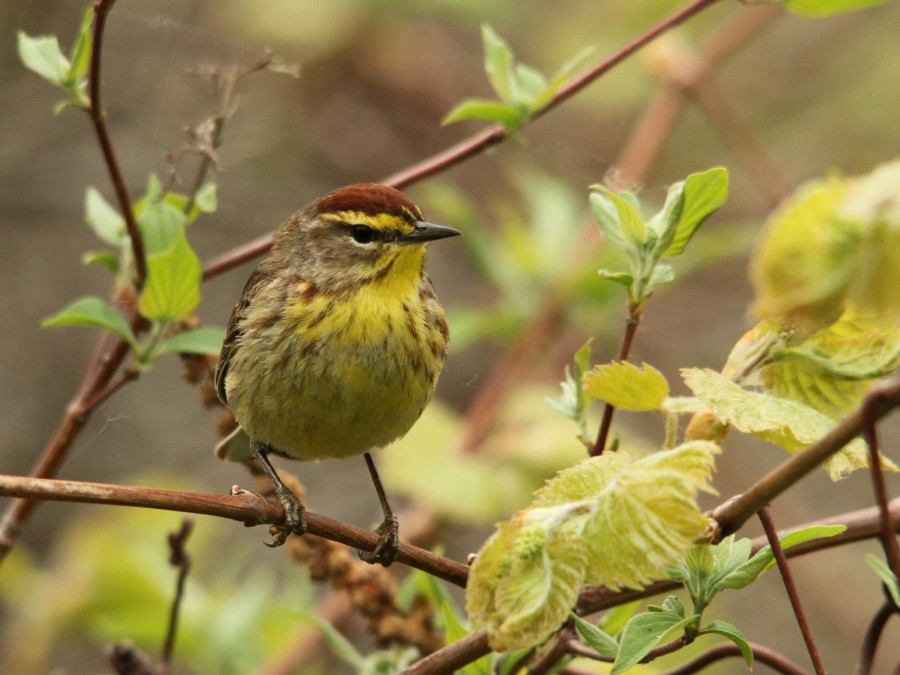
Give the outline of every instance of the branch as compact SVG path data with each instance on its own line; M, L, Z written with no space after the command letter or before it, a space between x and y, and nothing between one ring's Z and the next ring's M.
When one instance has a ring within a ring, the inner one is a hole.
M812 631L801 603L799 595L783 549L768 508L764 507L759 511L758 515L773 553L779 571L805 643L817 675L825 675L825 667L813 636Z
M0 496L14 496L35 499L141 507L208 515L237 520L248 526L283 523L284 513L281 505L234 486L231 495L219 495L75 481L56 480L0 475ZM426 572L464 588L468 574L468 566L408 544L401 544L398 561ZM371 552L379 541L377 533L307 511L308 533Z
M871 404L866 404L849 415L824 437L782 464L751 486L746 492L727 501L713 510L712 515L719 528L715 541L736 531L754 514L805 476L820 466L824 461L837 452L862 432L864 416L868 415L872 423L884 417L900 404L900 376L893 376L875 385L870 391Z
M94 5L93 40L89 75L89 95L90 103L89 112L116 194L131 244L136 273L135 286L139 291L145 282L147 269L143 241L135 217L131 199L110 138L106 122L107 116L102 107L100 94L101 76L101 60L102 42L107 16L116 0L98 0Z
M171 665L177 631L179 613L184 595L185 582L191 569L192 560L185 547L188 538L193 528L193 519L186 517L183 521L180 531L169 534L168 541L171 551L169 563L178 569L178 574L175 594L170 611L169 623L163 649L162 657L158 675L167 675L171 670Z
M625 328L616 361L621 362L626 361L630 353L634 338L641 319L642 306L634 306L629 302ZM615 408L610 404L606 402L596 441L590 449L590 456L596 456L602 454L605 448Z
M898 613L892 599L888 598L875 615L868 626L861 650L861 657L854 671L855 675L870 675L879 640L888 621L893 614Z
M539 118L576 94L620 63L661 35L671 30L719 0L694 0L624 46L579 77L572 80L558 91L548 104L532 116L532 120ZM509 135L501 125L492 125L447 149L408 168L383 178L380 183L397 188L401 188L446 170L508 139ZM203 280L211 278L267 251L271 247L272 239L271 234L219 256L204 267Z
M785 550L788 559L878 536L880 532L879 511L875 506L803 524L778 533L781 538L789 531L819 525L845 524L848 528L845 532L834 537L811 540ZM486 632L482 629L420 660L403 671L403 675L420 675L438 673L449 673L491 652ZM576 611L579 615L584 616L634 601L677 590L681 585L671 581L658 581L643 589L614 592L604 587L589 587L583 590L577 603ZM900 496L891 501L889 506L898 530L900 530ZM752 549L754 553L768 544L765 536L752 539ZM805 675L805 671L799 668L793 671L787 670L782 672Z
M739 647L734 643L726 642L713 647L691 661L664 673L661 675L691 675L718 661L731 657L741 657L742 653ZM784 656L764 646L753 643L749 643L754 655L755 661L765 664L783 675L808 675L808 671L794 663Z

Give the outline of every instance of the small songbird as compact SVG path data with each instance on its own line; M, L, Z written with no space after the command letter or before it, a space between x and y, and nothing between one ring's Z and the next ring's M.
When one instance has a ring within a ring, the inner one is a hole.
M249 279L229 321L215 376L218 397L230 408L240 427L217 447L219 457L234 461L256 460L273 483L286 515L270 546L282 545L291 532L302 534L307 530L303 505L280 479L266 456L272 453L299 460L320 460L364 454L385 515L373 553L359 553L363 560L389 565L396 557L399 548L398 527L369 452L402 437L419 417L433 394L448 348L448 325L424 266L428 241L459 235L459 230L425 222L421 212L407 196L395 189L380 184L360 184L339 189L305 206L276 231L272 248Z

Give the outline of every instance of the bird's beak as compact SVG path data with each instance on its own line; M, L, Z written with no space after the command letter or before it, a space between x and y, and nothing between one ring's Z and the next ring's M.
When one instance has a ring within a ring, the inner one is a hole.
M454 228L421 221L415 222L415 229L411 232L398 238L397 242L407 244L422 243L434 240L461 235L460 231Z

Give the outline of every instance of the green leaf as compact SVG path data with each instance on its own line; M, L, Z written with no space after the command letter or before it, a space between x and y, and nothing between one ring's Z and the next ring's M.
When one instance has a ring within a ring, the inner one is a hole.
M179 238L184 236L184 228L187 224L187 216L179 209L164 200L155 198L151 199L146 198L141 205L137 219L144 244L146 255L150 257L171 250Z
M532 505L498 528L479 553L473 565L466 592L468 613L474 622L486 628L492 649L504 651L537 644L548 638L564 622L584 583L603 585L615 590L623 586L639 587L660 576L687 550L708 524L695 501L698 490L711 490L708 482L718 445L697 441L633 461L625 452L605 453L564 470L537 492Z
M186 219L185 224L191 223L202 213L213 213L217 208L217 188L214 182L210 181L203 184L196 192L193 203L189 212L187 212L189 201L188 195L174 192L169 192L162 196L162 201L171 206L178 211L185 215Z
M590 197L591 206L605 239L612 245L622 251L632 255L646 240L646 228L642 217L633 200L633 196L627 193L616 193L599 184L589 187L593 191Z
M859 10L887 3L889 0L783 0L786 8L795 13L809 17L824 17L839 13Z
M487 24L482 24L482 34L485 69L492 87L502 101L511 106L516 103L515 88L513 77L514 54L508 44Z
M514 69L513 74L513 82L515 87L517 107L530 113L533 109L534 102L547 87L547 83L543 75L539 71L532 67L525 64L517 64Z
M660 612L649 612L636 615L627 623L620 639L620 646L618 654L611 670L611 675L623 672L637 664L656 646L667 641L681 633L685 627L697 621L697 617L691 616L684 619L680 619L672 614Z
M589 56L593 54L595 50L593 47L586 47L564 63L553 75L543 91L532 101L532 111L536 112L543 109L548 105L555 95L577 69L583 65Z
M601 278L621 285L628 289L630 289L634 282L634 278L631 274L624 272L615 272L608 270L603 269L598 270L598 274Z
M878 318L883 321L900 319L900 284L896 284L897 272L900 267L900 161L894 161L878 167L869 174L851 181L846 197L835 215L838 222L851 224L863 235L855 267L847 289L847 307L863 316Z
M497 651L508 651L537 644L547 639L565 619L576 600L584 578L585 554L582 535L585 507L575 506L551 511L547 509L522 511L512 522L502 524L482 548L472 566L466 592L468 614L476 624L485 626L491 647Z
M76 300L58 313L44 320L40 325L44 328L70 326L81 326L98 327L108 330L128 342L132 347L136 349L136 339L126 320L115 310L103 300L93 297L85 297Z
M124 220L117 210L93 187L88 187L85 193L84 207L85 211L85 220L99 238L106 243L117 247L121 245L126 235Z
M522 116L518 110L503 103L497 101L481 99L467 99L452 109L442 121L442 125L446 125L470 119L476 119L500 124L510 131L517 129L528 119Z
M640 368L629 362L614 362L598 366L583 375L582 381L584 391L594 398L602 400L618 408L633 411L645 411L661 409L669 392L668 384L664 376L656 369L645 363Z
M750 584L761 574L771 568L776 564L771 546L767 545L761 549L750 559L716 578L713 591L717 592L727 589L740 589ZM840 525L827 526L823 525L804 528L794 531L779 539L782 549L787 549L811 540L835 536L847 530L846 526Z
M684 182L683 193L683 207L679 214L673 238L662 253L662 257L675 257L682 254L696 231L711 215L723 205L727 199L729 179L727 169L717 167L702 173L691 174Z
M870 321L851 318L843 318L827 328L815 333L800 344L770 348L766 364L760 372L761 380L767 391L777 396L801 402L837 421L860 405L866 392L876 379L894 372L900 364L900 329L891 322Z
M62 86L68 77L71 67L69 61L61 52L56 36L47 36L31 37L22 31L18 31L18 40L17 44L19 57L25 66L53 84Z
M575 353L574 360L575 371L574 376L567 365L564 374L565 379L561 382L562 394L557 398L545 397L544 402L555 410L577 422L582 437L587 439L587 421L585 417L586 410L591 401L590 394L586 393L581 385L583 375L590 368L591 349L592 339L590 339Z
M78 36L74 44L70 55L71 59L71 65L69 77L73 82L85 77L87 74L92 52L93 42L93 35L92 31L94 16L94 12L93 7L89 7L84 14L80 26Z
M441 606L441 614L443 618L445 630L445 645L450 645L462 639L471 633L471 630L464 625L449 603L443 602ZM492 660L489 654L466 665L458 671L463 675L491 675L492 671Z
M82 263L87 266L91 265L96 266L104 267L114 274L118 273L120 269L119 259L117 255L111 251L102 250L98 251L89 251L82 255Z
M142 315L153 321L165 322L183 319L191 315L199 304L202 267L198 257L191 248L183 231L181 231L171 248L166 251L156 253L147 257L147 280L139 299L138 308Z
M617 642L614 638L598 627L576 615L572 614L578 631L587 644L601 655L607 657L614 658L618 651L619 646Z
M669 186L666 199L662 209L647 222L648 229L654 232L658 241L654 247L654 257L657 259L669 249L676 235L685 204L685 181L679 181Z
M212 327L202 327L181 332L167 339L159 345L156 351L158 355L169 353L179 353L216 355L220 353L224 338L224 329Z
M761 233L751 259L750 270L756 296L752 311L758 316L782 321L808 335L825 326L841 313L849 285L857 268L862 236L858 224L836 219L835 214L847 195L847 181L832 179L805 184L769 218Z
M685 382L696 396L706 402L720 420L733 426L743 433L748 433L779 446L790 452L796 452L815 442L834 428L835 422L823 414L801 403L743 389L726 377L711 370L686 369L681 371ZM868 464L866 445L857 438L825 462L825 466L834 480ZM886 460L884 465L890 468L893 464Z
M749 643L739 629L731 624L722 620L714 620L699 631L699 634L718 634L727 638L736 644L739 648L748 668L752 668L754 657L752 649Z
M626 623L635 613L640 607L641 603L638 599L633 602L617 606L610 609L603 617L599 624L600 628L609 635L617 635L623 630Z
M898 579L888 565L879 558L867 552L864 556L866 562L870 567L879 577L885 585L895 605L900 606L900 585L898 585Z
M664 283L669 283L674 280L675 276L672 267L666 264L657 263L654 267L648 280L646 291L647 292Z
M364 657L349 640L342 635L332 624L311 612L300 611L295 614L299 619L315 627L321 632L333 654L352 667L358 672L362 672L366 666Z
M706 404L696 397L678 396L673 397L667 397L663 403L663 408L670 413L681 414L695 414L701 412L707 408Z

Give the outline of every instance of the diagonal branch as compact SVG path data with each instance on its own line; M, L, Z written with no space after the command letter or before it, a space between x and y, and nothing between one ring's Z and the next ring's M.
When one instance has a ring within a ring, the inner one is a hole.
M90 103L89 112L113 185L131 244L136 273L135 286L139 291L145 282L147 273L145 253L143 242L135 217L131 199L107 128L107 117L101 102L101 61L102 43L107 16L116 0L98 0L94 5L94 18L92 48L89 76L89 95Z
M546 106L533 115L532 120L540 117L557 107L661 35L673 29L719 0L694 0L631 41L579 77L573 79L560 89ZM408 168L381 179L381 183L398 189L446 170L508 139L509 135L502 125L491 125L447 149ZM271 247L272 234L246 245L238 247L216 258L205 266L203 278L209 279L265 252Z
M259 495L234 486L231 495L218 495L75 481L56 480L0 475L0 496L13 496L60 501L143 507L222 517L242 522L248 526L279 523L284 521L284 511L278 503L268 501ZM379 539L378 533L307 511L308 533L369 552L374 549ZM420 569L459 586L464 586L468 575L468 566L408 544L401 544L398 562Z

